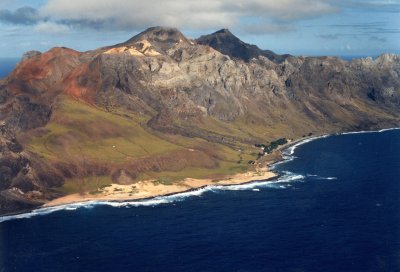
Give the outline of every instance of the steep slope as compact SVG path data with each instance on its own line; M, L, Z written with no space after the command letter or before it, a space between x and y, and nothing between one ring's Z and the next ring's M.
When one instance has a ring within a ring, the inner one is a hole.
M400 57L395 55L383 55L374 60L368 58L349 62L333 57L311 58L275 55L246 44L226 30L202 37L196 41L188 40L178 29L153 27L123 43L86 52L79 52L64 48L55 48L43 54L35 53L29 54L6 79L0 82L0 117L2 124L0 170L0 213L12 212L31 207L66 193L94 191L99 187L112 183L131 184L146 179L154 179L168 184L189 177L217 179L224 175L248 170L255 167L247 162L256 159L259 151L253 144L267 143L278 138L299 138L305 135L400 126Z

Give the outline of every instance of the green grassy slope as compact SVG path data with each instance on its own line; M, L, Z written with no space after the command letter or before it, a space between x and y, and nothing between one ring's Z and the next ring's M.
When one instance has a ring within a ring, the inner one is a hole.
M125 170L131 174L131 182L148 179L153 179L163 183L175 182L188 177L193 178L210 178L217 179L224 175L232 174L245 171L252 167L248 164L248 160L254 160L257 150L250 145L238 143L235 147L209 142L202 139L185 137L178 135L156 133L144 127L149 118L128 112L119 115L118 111L112 113L88 104L66 97L60 97L53 113L52 119L45 127L28 132L22 137L27 150L41 156L44 161L55 165L64 164L78 169L72 177L67 178L61 192L68 193L90 191L115 181L112 176L118 170ZM226 124L219 126L215 122L208 127L217 132L226 133L230 131L238 134L238 127L234 124ZM96 168L97 164L106 169L104 173L98 173L94 170L89 171L82 168ZM249 137L247 133L242 132L244 137Z

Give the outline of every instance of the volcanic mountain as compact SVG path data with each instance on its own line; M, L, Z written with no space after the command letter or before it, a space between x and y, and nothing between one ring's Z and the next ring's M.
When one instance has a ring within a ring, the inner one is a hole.
M369 58L346 61L336 57L298 57L276 54L245 43L225 29L192 41L176 29L163 27L153 27L122 43L86 52L80 52L66 48L54 48L44 53L28 52L11 74L0 82L0 213L10 213L38 206L53 198L71 193L96 192L97 188L113 183L134 184L139 181L151 179L167 184L178 182L186 177L218 179L222 176L251 169L259 151L254 145L273 141L280 138L295 139L310 135L386 128L400 125L400 56L385 53L375 59Z

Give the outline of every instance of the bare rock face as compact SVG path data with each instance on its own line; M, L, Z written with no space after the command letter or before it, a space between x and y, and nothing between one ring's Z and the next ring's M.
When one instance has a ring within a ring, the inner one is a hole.
M238 143L251 145L263 139L252 135L251 129L271 131L271 135L265 133L265 139L271 140L284 130L284 134L294 138L310 133L329 133L360 129L364 130L400 126L400 56L385 54L374 60L370 58L354 60L350 62L334 57L296 57L288 55L278 55L241 41L226 29L191 41L175 28L153 27L123 43L82 53L66 48L55 48L46 53L31 52L26 55L10 76L0 82L0 120L4 129L0 137L0 214L19 210L36 205L54 196L51 189L61 185L66 177L74 177L73 167L56 166L37 154L27 152L17 139L20 133L45 126L57 110L54 105L58 97L66 96L110 113L117 107L119 114L131 112L147 118L149 122L143 125L149 131L159 134L176 134L231 146ZM119 168L112 173L114 179L122 183L130 183L136 174L123 168ZM240 126L241 130L251 132L246 136L216 129L214 123ZM148 159L148 169L157 168L156 164L168 158ZM200 154L191 158L193 165ZM99 173L105 173L109 170L105 167ZM213 161L209 167L215 166Z
M19 210L25 210L43 204L43 195L42 191L46 190L38 179L36 172L33 168L28 154L25 153L22 146L11 132L7 130L4 124L0 128L0 150L1 154L0 159L0 209L1 213L12 213Z
M8 128L14 131L25 130L43 126L48 122L52 113L52 101L60 92L59 84L63 84L64 77L78 64L78 52L69 49L61 48L55 48L43 54L29 53L29 57L22 60L8 77L0 82L0 120L3 121Z
M171 127L171 120L180 120L180 128L185 127L185 123L195 124L199 116L210 116L220 120L232 122L241 116L254 115L270 123L285 122L287 126L296 126L290 116L295 115L307 121L311 129L316 130L322 122L327 130L355 129L371 125L378 128L379 124L375 114L365 113L372 108L389 118L384 121L393 124L397 123L399 83L397 58L383 56L375 60L362 60L349 62L333 57L310 58L286 56L277 61L277 56L273 57L266 55L259 48L244 43L234 36L227 30L222 30L210 35L199 38L195 43L185 39L181 33L173 29L152 28L136 36L122 45L144 43L154 49L158 54L139 56L128 54L114 54L100 53L99 63L105 79L102 84L104 90L119 90L145 103L140 106L141 111L157 112L150 125L158 129ZM384 114L390 108L388 115Z

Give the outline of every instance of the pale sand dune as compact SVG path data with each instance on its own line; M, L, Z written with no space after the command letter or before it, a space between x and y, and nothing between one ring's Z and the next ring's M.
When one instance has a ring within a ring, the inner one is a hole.
M72 203L89 201L94 200L117 201L147 198L176 193L178 193L210 185L229 185L240 184L258 180L264 180L272 178L276 176L275 173L264 168L257 171L244 173L233 175L225 179L214 181L210 179L196 179L188 178L180 182L177 182L171 185L157 184L153 180L141 181L131 185L124 185L114 184L101 190L102 191L95 195L87 194L73 194L53 200L44 205L44 207L62 205Z
M112 48L104 52L104 54L117 54L126 53L126 52L134 56L145 56L152 57L161 55L160 53L153 49L151 44L150 42L146 40L142 40L142 41L136 43L132 46L127 47L127 46L118 47Z

